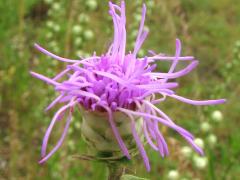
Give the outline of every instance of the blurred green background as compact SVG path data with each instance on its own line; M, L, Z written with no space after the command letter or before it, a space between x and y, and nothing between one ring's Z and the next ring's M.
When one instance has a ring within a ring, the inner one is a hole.
M39 165L41 141L54 112L57 108L46 114L43 109L52 101L55 96L53 88L30 76L29 69L51 77L64 68L65 64L51 59L36 51L32 45L37 42L47 49L61 56L72 58L87 56L94 51L100 54L105 52L110 42L112 35L112 23L108 11L108 0L11 0L5 1L1 0L0 5L0 161L0 179L94 179L106 179L106 167L100 163L84 161L72 158L72 155L87 153L87 148L80 136L80 118L75 117L63 145L45 165ZM146 146L152 168L151 172L147 173L140 158L136 158L134 165L128 171L149 179L179 179L184 180L191 179L232 180L240 178L240 135L239 131L240 91L240 7L239 0L145 0L148 10L146 25L150 30L150 34L138 56L143 56L149 49L174 55L176 37L182 40L184 55L194 55L200 62L198 68L189 75L177 80L180 84L177 94L194 99L227 98L228 102L224 105L201 107L195 107L171 100L167 100L159 106L179 124L194 133L200 146L204 146L206 157L200 157L189 149L185 141L171 131L163 129L170 149L170 156L163 160L158 153ZM127 20L128 50L132 49L140 18L142 1L138 0L133 1L127 0ZM50 142L50 148L54 145L61 132L61 124L55 127ZM159 64L159 69L163 69L167 66Z

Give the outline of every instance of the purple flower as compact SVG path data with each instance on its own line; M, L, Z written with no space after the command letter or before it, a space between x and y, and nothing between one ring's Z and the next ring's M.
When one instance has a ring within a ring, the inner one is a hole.
M49 78L31 71L33 76L44 81L49 84L54 86L59 95L45 110L49 110L58 103L65 103L55 114L47 130L43 140L40 163L44 162L55 153L55 152L61 145L67 132L72 116L74 108L79 105L88 111L103 112L107 112L109 124L123 154L129 159L131 158L128 149L119 133L113 118L113 113L117 112L121 112L125 114L130 118L125 121L131 121L132 134L134 138L147 170L150 170L149 160L138 133L135 126L135 121L137 117L143 118L142 131L147 143L163 157L169 154L167 145L165 140L159 129L159 124L169 127L179 133L199 154L203 155L202 149L195 144L193 135L186 130L176 124L162 111L155 105L164 101L167 96L183 102L194 105L211 105L224 103L225 99L198 101L188 99L175 94L174 88L178 87L178 83L173 80L187 74L197 66L198 62L191 56L181 56L181 45L180 40L176 39L176 51L174 56L168 56L161 54L157 54L151 51L151 56L147 56L138 59L137 54L148 34L148 31L144 29L144 25L146 10L146 6L143 4L142 17L134 48L132 52L126 53L126 27L125 4L123 0L119 6L109 1L109 12L112 17L114 26L114 35L113 40L107 52L97 57L94 52L92 57L79 60L73 60L60 57L49 52L35 43L35 47L43 53L57 60L68 63L66 69L58 74L54 78ZM55 123L63 118L66 113L68 115L64 130L60 139L55 147L47 154L46 151L50 134ZM159 61L168 61L172 63L167 73L161 72L155 72L156 64ZM176 70L176 67L179 62L189 62L189 65L180 70Z

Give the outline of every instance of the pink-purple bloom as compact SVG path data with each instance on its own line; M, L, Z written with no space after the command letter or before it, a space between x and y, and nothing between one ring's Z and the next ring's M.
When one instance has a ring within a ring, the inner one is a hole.
M125 121L131 121L131 125L132 133L147 170L150 170L149 160L139 135L136 130L135 123L137 117L143 118L142 131L147 143L163 157L169 154L167 144L162 134L159 129L159 125L164 125L178 132L199 154L203 155L202 149L195 144L193 135L183 128L174 123L163 111L156 107L156 104L162 103L167 96L183 102L194 105L211 105L224 103L225 99L199 101L187 99L176 94L174 90L179 84L173 80L189 73L197 66L198 62L193 56L181 56L181 45L180 40L176 39L176 51L174 56L168 56L161 54L157 54L151 51L150 55L143 58L136 57L149 32L144 28L144 24L147 6L143 5L141 22L133 51L126 53L126 26L125 3L123 0L119 6L109 1L109 13L112 17L114 28L114 35L113 40L107 52L98 57L94 52L92 57L79 60L73 60L57 56L44 49L35 43L36 48L43 53L57 60L68 63L65 69L53 78L49 78L31 71L33 76L44 81L49 84L54 86L59 95L45 110L49 110L58 103L64 104L55 114L47 130L43 140L40 163L43 163L53 155L61 145L65 137L71 121L74 107L81 105L85 110L92 111L108 112L108 120L121 150L124 156L131 158L128 150L124 142L119 133L113 118L113 113L117 111L124 113L130 118ZM46 151L49 137L56 122L62 119L66 113L67 118L65 127L61 137L56 146L48 153ZM156 62L167 61L171 62L170 69L166 72L155 72ZM180 70L176 70L176 67L179 62L189 62L189 65Z

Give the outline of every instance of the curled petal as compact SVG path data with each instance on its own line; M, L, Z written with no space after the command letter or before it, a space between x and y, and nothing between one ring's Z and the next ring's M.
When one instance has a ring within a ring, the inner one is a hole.
M190 64L184 69L174 73L147 73L144 75L149 75L161 78L167 78L171 79L178 78L187 74L191 71L198 65L198 61L194 61Z
M40 51L41 52L47 55L48 56L49 56L55 59L63 62L74 63L81 63L85 64L85 63L82 59L81 61L79 60L74 60L61 57L54 54L48 51L39 45L35 43L34 46L34 47ZM92 57L95 58L100 58L98 57ZM86 58L85 60L87 60Z
M147 171L150 171L150 165L149 160L143 145L141 142L141 139L139 137L135 127L135 122L133 121L135 121L133 117L129 114L125 113L130 117L131 121L131 127L133 136L136 142L138 148L143 159L145 167L146 167Z
M53 102L49 104L47 108L44 110L47 111L49 110L58 103L64 96L64 94L62 94L56 98Z
M43 81L45 81L45 82L55 86L59 85L60 83L57 82L51 79L40 74L34 72L30 72L31 75Z
M45 156L44 154L43 158L38 162L41 164L48 160L60 147L61 146L66 135L69 128L70 123L72 119L72 115L71 111L70 111L68 116L64 130L61 137L54 148Z
M186 103L199 106L204 105L212 105L225 103L226 101L225 99L211 100L192 100L176 95L172 94L174 95L167 95L174 98L185 103Z
M72 100L69 104L66 105L59 109L59 110L54 116L45 134L42 145L41 154L43 158L46 154L46 151L49 138L50 135L54 126L60 115L62 115L62 113L64 113L69 107L74 106L74 105L76 102Z

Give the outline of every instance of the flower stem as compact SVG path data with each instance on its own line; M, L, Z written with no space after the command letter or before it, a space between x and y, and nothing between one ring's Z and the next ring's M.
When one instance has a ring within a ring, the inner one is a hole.
M120 180L121 177L124 171L124 167L123 167L120 165L116 163L109 163L107 164L108 170L108 180Z

